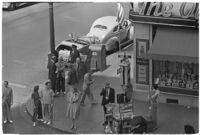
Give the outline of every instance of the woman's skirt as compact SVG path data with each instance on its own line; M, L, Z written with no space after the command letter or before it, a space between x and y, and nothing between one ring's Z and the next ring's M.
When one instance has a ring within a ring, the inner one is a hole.
M69 119L77 119L80 113L80 107L79 103L69 103L67 108L66 115Z

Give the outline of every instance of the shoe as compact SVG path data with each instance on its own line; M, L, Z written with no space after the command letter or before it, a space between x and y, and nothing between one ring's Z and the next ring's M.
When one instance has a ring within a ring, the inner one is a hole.
M70 129L72 129L70 130L74 129L74 125L72 125Z
M75 132L77 129L76 127L73 128Z
M51 123L50 120L47 124L48 125L52 124Z
M13 123L13 121L11 120L8 121L11 123Z
M158 129L157 127L154 127L153 130L154 131Z
M45 120L41 119L37 119L42 122Z
M48 123L46 122L48 121L44 121L44 124Z
M4 120L3 123L6 124L7 122L7 120Z
M37 126L36 125L36 122L33 122L33 127Z

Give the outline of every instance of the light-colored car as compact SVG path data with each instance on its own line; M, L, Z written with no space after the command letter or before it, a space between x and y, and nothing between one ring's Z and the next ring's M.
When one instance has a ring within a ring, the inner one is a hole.
M14 10L21 6L27 5L31 5L37 2L3 2L3 9Z
M126 42L132 40L133 36L133 26L132 26L130 21L125 19L125 20L121 27L119 29L119 24L117 21L117 17L115 16L105 16L100 18L99 18L96 20L94 22L91 27L89 33L85 36L88 37L95 37L100 43L105 45L106 49L106 51L110 51L114 49L119 49L119 44L121 48L122 47L124 42Z

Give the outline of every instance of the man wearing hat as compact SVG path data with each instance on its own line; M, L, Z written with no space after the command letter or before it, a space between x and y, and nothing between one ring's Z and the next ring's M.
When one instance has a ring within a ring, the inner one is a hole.
M149 107L150 111L150 117L152 118L153 122L153 127L155 131L157 128L157 110L158 98L160 93L158 88L159 80L158 78L157 78L153 86L151 91L150 92L150 109Z
M73 44L72 46L72 50L70 51L70 55L71 61L70 59L71 63L75 63L76 59L81 56L80 55L80 54L78 50L77 51L77 46Z
M102 97L102 105L104 110L104 114L108 113L107 112L107 110L105 106L110 103L115 103L115 90L114 89L110 87L110 83L108 81L107 83L106 81L105 86L102 90L100 94Z
M49 69L48 80L49 78L52 83L52 89L54 92L55 94L56 84L56 57L57 56L54 55L50 56L50 57L47 67Z

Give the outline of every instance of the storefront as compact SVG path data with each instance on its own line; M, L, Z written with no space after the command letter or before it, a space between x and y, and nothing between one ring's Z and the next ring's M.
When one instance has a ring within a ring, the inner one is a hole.
M198 23L199 9L198 4L194 3L179 3L144 2L140 3L134 3L129 13L129 18L133 25L135 29L134 33L134 61L135 67L134 74L136 86L134 98L141 100L148 100L148 95L150 88L154 82L156 78L159 78L159 88L161 92L160 102L169 103L175 103L183 105L194 106L198 106L199 92L199 34Z

